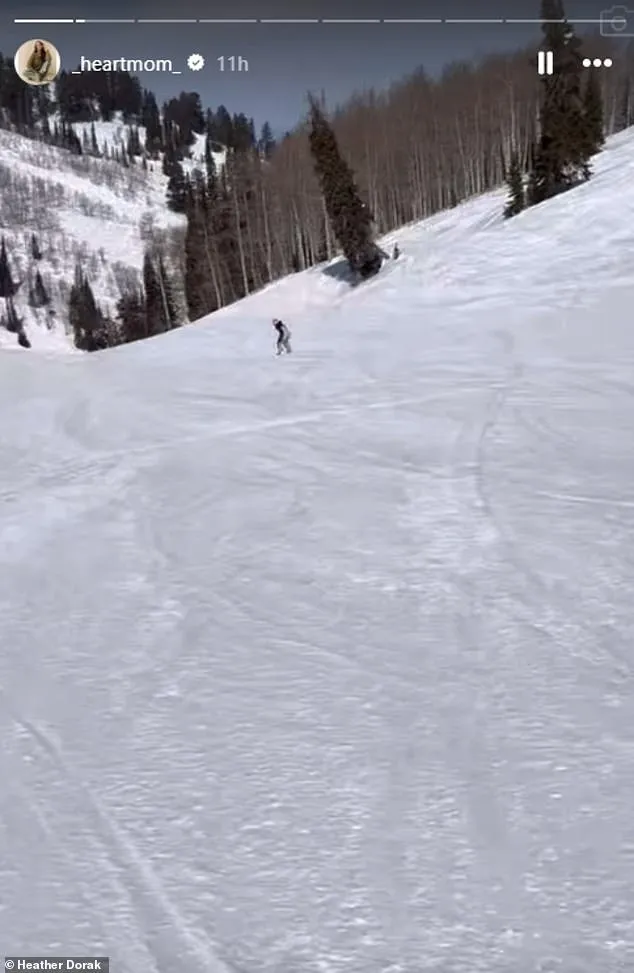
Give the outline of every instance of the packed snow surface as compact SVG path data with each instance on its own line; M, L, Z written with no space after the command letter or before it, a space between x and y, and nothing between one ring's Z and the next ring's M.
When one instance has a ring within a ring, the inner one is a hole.
M634 953L634 140L626 134L612 141L589 184L504 224L499 193L485 196L397 235L404 254L372 282L353 290L322 268L289 279L195 326L134 346L69 359L13 352L0 356L0 681L1 685L0 934L7 954L109 954L117 973L533 973L614 973L632 968ZM286 319L293 332L294 355L275 359L272 316Z

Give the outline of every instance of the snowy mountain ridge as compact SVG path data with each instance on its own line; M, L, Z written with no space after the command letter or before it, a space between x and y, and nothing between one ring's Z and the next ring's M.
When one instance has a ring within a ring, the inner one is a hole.
M73 353L72 336L67 333L68 301L77 262L87 275L100 308L113 317L121 294L140 280L144 252L150 243L160 244L174 265L179 266L185 218L168 210L165 197L167 180L162 171L161 160L149 160L145 171L138 160L127 168L110 159L81 155L0 128L0 236L4 236L12 275L21 285L15 298L16 313L23 320L25 332L34 351ZM99 150L112 150L125 144L130 128L120 120L109 122L77 123L72 127L80 140L85 140L94 132ZM204 139L199 136L183 166L186 172L203 165ZM50 303L39 307L30 297L38 270ZM17 348L16 335L0 327L0 347ZM41 256L33 259L32 236L36 236ZM138 130L140 143L144 144L145 132L141 126ZM222 153L213 153L217 164L222 164Z

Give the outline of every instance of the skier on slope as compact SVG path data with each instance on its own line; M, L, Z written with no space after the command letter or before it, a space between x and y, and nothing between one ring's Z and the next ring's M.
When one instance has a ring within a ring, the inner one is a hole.
M278 335L276 347L276 354L279 356L284 352L288 354L292 351L290 343L291 332L285 323L278 319L273 319L273 326L276 330Z

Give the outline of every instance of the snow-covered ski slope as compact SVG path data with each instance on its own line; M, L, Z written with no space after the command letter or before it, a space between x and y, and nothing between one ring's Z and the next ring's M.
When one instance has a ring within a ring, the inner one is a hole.
M7 954L109 954L120 973L607 973L632 969L634 956L634 138L628 133L610 142L592 183L504 224L499 218L502 194L488 195L397 235L404 256L355 291L317 270L287 280L199 324L154 340L92 356L54 357L10 353L0 358L0 693L0 935ZM272 315L289 321L296 352L276 360Z

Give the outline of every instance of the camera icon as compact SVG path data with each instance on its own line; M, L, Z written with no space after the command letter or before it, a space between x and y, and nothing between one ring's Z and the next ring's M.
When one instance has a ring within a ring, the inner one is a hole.
M623 6L615 6L610 9L601 11L600 18L600 32L603 36L614 37L634 37L634 11L630 10Z

